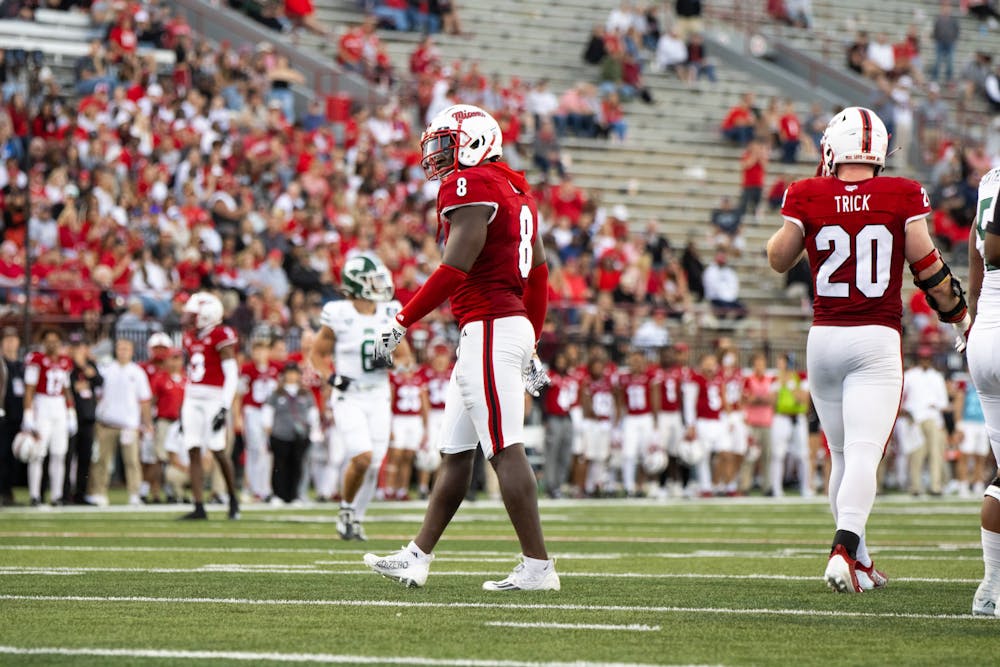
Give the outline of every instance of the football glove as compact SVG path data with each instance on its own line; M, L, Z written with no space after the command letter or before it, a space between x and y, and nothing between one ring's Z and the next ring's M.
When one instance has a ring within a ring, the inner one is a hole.
M216 414L213 418L211 424L213 432L219 432L226 424L227 409L223 406Z
M70 438L76 435L78 431L78 419L76 410L70 407L67 411L67 433Z
M388 365L392 365L392 353L400 343L406 335L407 329L397 322L388 329L380 334L375 340L374 359L377 362L381 360Z
M534 397L538 397L542 389L549 385L551 381L544 365L536 354L532 356L528 365L523 371L523 375L526 391Z

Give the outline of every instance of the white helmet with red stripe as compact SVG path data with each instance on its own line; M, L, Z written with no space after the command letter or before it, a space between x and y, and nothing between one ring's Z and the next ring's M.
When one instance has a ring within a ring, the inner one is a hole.
M889 135L883 122L872 110L861 107L848 107L836 114L829 123L824 133L821 144L823 156L821 175L834 175L839 164L864 164L874 166L876 174L884 167L888 149Z
M502 131L497 121L486 111L473 105L459 104L448 107L433 118L421 137L422 166L428 179L442 179L457 169L464 167L473 167L502 156Z
M195 327L201 331L212 327L221 324L224 316L224 307L218 297L208 292L198 292L191 296L186 303L183 311L186 325Z

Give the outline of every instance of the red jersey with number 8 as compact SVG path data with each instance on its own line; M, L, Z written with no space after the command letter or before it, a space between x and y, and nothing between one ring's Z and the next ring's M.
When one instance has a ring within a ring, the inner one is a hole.
M523 298L525 283L534 262L533 247L537 231L537 208L531 192L521 192L511 181L508 175L509 168L503 163L488 163L479 166L456 171L442 181L438 196L438 214L446 223L449 213L464 206L479 205L493 208L484 247L461 286L451 295L451 308L461 328L470 322L526 314Z
M833 326L883 325L901 331L902 302L901 297L902 277L905 261L905 229L907 224L923 219L931 213L929 198L918 182L905 178L881 176L856 182L843 181L833 177L816 177L795 182L786 190L781 215L803 232L814 283L814 324Z
M229 326L217 325L203 335L199 332L186 331L183 338L183 346L188 358L187 375L189 385L202 385L221 388L225 384L220 351L225 348L236 344L237 340L236 334Z

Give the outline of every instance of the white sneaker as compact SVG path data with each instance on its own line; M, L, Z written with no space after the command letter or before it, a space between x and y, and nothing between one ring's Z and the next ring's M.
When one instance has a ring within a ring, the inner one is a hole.
M996 592L986 585L986 582L981 582L978 587L974 597L972 608L972 614L976 616L993 616L998 615L997 596Z
M143 504L139 495L133 495L135 494L129 496L128 505L133 506L139 506Z
M494 591L539 590L560 590L561 586L559 577L555 570L553 560L548 561L543 571L539 573L530 573L526 564L523 560L514 569L510 575L501 581L487 581L483 583L482 590Z
M429 572L429 566L433 558L433 554L423 557L404 546L400 551L383 557L370 553L364 555L364 563L374 571L388 578L399 582L408 587L422 587L426 582Z

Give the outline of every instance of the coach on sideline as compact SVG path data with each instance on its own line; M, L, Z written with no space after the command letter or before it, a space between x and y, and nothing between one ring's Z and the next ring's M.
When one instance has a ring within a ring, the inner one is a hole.
M112 465L118 444L121 449L130 504L137 505L141 503L139 495L142 473L139 455L139 428L148 433L152 433L151 406L151 391L145 371L133 361L134 346L131 340L120 338L115 343L115 361L100 367L100 372L104 380L102 395L96 409L97 421L96 438L99 454L91 469L89 503L103 505L108 504L107 493Z

